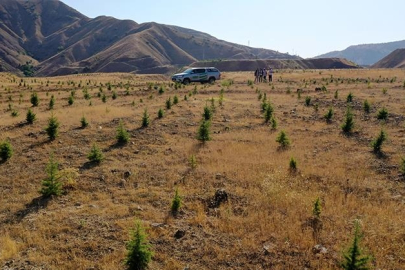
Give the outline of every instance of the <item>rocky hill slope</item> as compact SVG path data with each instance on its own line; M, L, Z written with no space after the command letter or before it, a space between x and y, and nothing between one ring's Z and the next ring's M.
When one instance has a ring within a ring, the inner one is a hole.
M364 66L369 66L374 64L395 50L399 48L405 48L405 40L401 40L403 41L398 41L385 43L373 44L366 44L351 46L342 51L335 51L320 55L315 58L345 58L358 64Z
M372 66L372 68L405 68L405 49L398 49L393 52L387 56L382 59Z
M30 68L35 70L35 75L43 76L90 72L126 72L149 73L163 73L177 66L187 65L199 60L210 59L299 59L298 57L280 53L272 50L253 48L223 41L204 33L179 27L152 23L139 24L129 20L120 20L110 17L102 16L92 19L71 8L59 0L1 0L0 11L0 68L9 71L15 70L28 63Z

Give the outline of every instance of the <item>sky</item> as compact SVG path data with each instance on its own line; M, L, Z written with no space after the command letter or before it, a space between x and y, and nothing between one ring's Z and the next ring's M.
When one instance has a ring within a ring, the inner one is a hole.
M371 0L342 0L338 1L318 0L248 0L202 0L198 1L184 0L165 1L161 0L60 0L92 19L101 15L111 16L120 19L129 19L138 23L151 22L180 26L207 33L219 39L253 47L264 48L301 56L305 58L313 57L331 51L344 49L351 45L397 41L405 39L405 17L403 13L405 9L405 0L387 0L383 1Z

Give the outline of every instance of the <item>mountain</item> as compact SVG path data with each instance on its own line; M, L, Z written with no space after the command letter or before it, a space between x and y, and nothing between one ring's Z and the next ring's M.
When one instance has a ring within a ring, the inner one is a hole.
M102 16L95 18L89 18L58 0L0 0L0 70L14 71L18 68L35 72L38 76L60 75L87 72L125 72L148 73L163 73L176 67L187 65L199 60L213 59L299 59L299 57L281 53L272 50L253 48L223 41L204 33L180 27L153 23L147 23L139 24L130 20L119 20L112 17Z
M318 59L290 59L252 60L238 60L212 61L196 62L191 65L192 67L205 66L216 66L219 70L228 72L237 71L253 71L257 68L266 68L271 67L275 69L337 69L356 68L360 67L354 63L342 58L320 58Z
M386 56L395 50L401 48L405 48L405 40L401 40L403 41L398 41L386 43L372 44L367 44L351 46L342 51L334 51L324 54L320 55L314 58L345 58L358 64L363 66L367 66L372 65Z
M397 49L373 65L372 64L372 68L405 68L405 49Z

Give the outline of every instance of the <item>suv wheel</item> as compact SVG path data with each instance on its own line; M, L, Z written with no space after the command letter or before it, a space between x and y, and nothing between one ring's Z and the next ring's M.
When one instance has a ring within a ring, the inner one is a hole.
M190 79L187 78L183 80L183 83L186 85L190 84Z
M209 83L212 84L215 82L215 78L214 77L210 77L209 79Z

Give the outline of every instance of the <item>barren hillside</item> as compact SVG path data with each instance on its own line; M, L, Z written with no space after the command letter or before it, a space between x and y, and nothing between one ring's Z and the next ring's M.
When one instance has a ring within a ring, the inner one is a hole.
M101 16L91 19L57 0L36 0L32 1L16 0L2 0L0 7L0 37L2 41L0 45L0 57L8 66L7 70L14 69L30 61L35 68L35 73L40 76L95 72L114 72L163 73L177 66L187 65L199 60L210 59L297 59L297 57L270 50L253 48L223 41L204 33L180 27L151 23L138 24L129 20L119 20L111 17Z
M405 49L398 49L393 52L384 58L382 59L372 66L374 68L405 68Z

